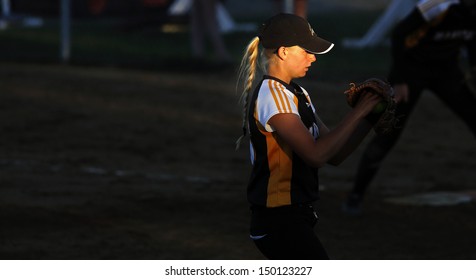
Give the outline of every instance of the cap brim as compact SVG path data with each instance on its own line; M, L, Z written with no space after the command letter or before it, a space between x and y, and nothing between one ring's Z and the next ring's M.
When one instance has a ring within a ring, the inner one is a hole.
M307 51L314 54L325 54L329 52L334 46L334 44L317 36L313 36L311 41L310 41L306 43L299 47L301 47Z

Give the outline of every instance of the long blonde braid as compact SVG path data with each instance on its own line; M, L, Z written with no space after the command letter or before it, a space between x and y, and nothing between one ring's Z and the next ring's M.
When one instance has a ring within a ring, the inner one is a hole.
M241 81L242 83L242 88L243 88L240 99L240 103L243 107L242 116L242 123L243 133L236 142L236 149L239 148L242 141L247 133L247 129L250 92L251 92L253 87L253 83L257 74L257 70L259 59L259 37L254 37L250 42L246 48L240 65L237 86L237 90Z

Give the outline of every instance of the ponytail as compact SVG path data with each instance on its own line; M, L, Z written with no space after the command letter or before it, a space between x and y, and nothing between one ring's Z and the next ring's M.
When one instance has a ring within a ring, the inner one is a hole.
M247 134L248 126L248 113L249 109L250 95L257 72L257 68L259 59L259 37L254 37L250 42L247 47L245 51L240 65L237 86L237 90L241 81L242 83L242 91L240 99L240 103L243 107L242 116L242 125L243 133L236 142L236 150L238 150L242 141Z

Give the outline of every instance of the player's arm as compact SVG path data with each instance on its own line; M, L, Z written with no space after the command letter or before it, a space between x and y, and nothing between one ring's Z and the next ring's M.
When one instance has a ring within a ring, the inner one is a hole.
M369 131L372 127L363 119L378 102L380 98L371 94L367 94L359 103L343 120L335 129L329 130L325 127L318 139L314 140L298 115L292 114L278 114L272 117L268 122L275 130L278 137L286 143L305 161L309 164L315 167L321 167L328 163L336 165L343 161L358 145Z
M370 123L366 121L361 121L359 125L355 131L348 140L341 150L327 162L330 164L333 165L338 165L342 162L355 150L365 137L371 129L372 127ZM316 117L319 129L320 137L323 137L329 133L330 129L326 125L319 117L316 113Z

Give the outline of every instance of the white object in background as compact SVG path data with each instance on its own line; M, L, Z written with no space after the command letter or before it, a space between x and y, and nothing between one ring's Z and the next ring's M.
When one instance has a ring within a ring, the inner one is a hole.
M190 11L191 8L193 3L193 0L175 0L169 8L168 13L170 15L175 15L173 16L182 15Z
M5 16L9 16L10 14L10 0L2 0L2 15Z
M418 1L419 0L393 0L382 15L378 19L369 29L365 35L361 38L347 38L343 39L342 43L344 47L349 48L357 48L374 47L380 44L384 44L388 33L395 25L398 21L402 19L412 11Z
M217 8L217 19L219 23L221 32L224 33L239 31L251 32L256 30L256 25L252 23L236 23L226 9L222 3L218 3Z
M224 6L220 1L217 5L216 14L217 12L217 18L221 32L225 33L237 31L255 31L256 29L255 24L249 23L243 23L239 24L235 22ZM178 16L183 15L189 12L193 4L193 0L175 0L169 8L168 14L174 16Z

